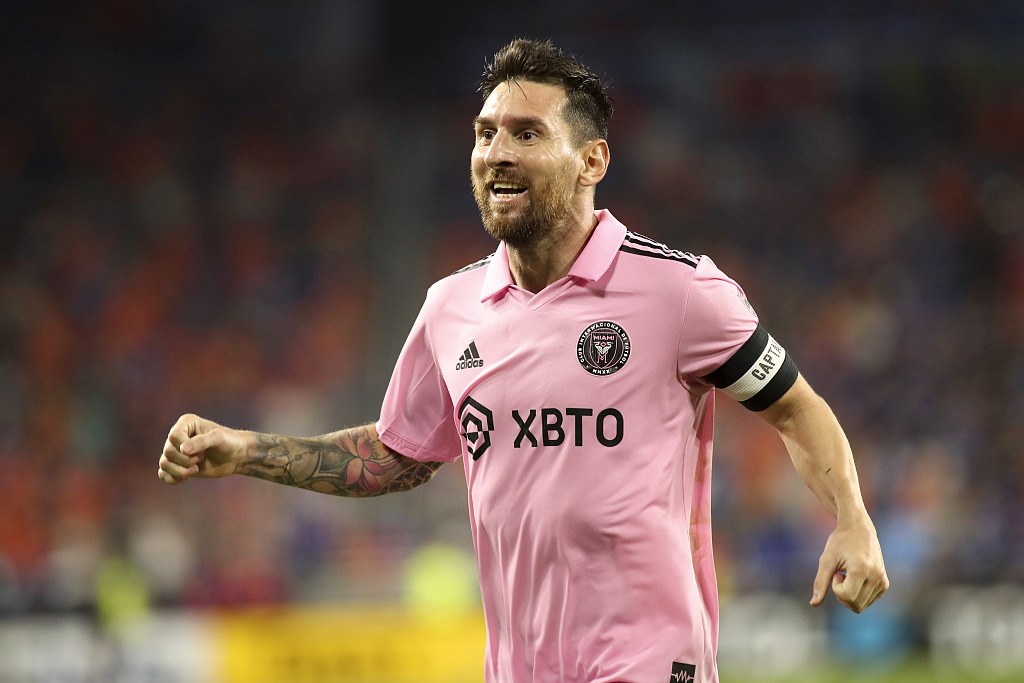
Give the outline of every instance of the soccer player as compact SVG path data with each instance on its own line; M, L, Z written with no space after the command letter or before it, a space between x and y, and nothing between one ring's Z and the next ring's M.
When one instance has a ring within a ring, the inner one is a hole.
M820 605L830 584L840 603L860 613L889 587L876 532L863 503L850 446L833 413L801 376L792 358L762 325L740 289L707 258L677 251L628 230L607 210L594 211L595 188L609 168L607 128L613 110L604 85L589 69L548 42L517 40L498 51L483 75L483 107L473 123L472 184L485 228L501 242L493 254L432 285L398 361L377 422L314 438L295 438L233 430L194 415L182 416L170 431L159 462L159 476L171 485L191 478L242 474L331 494L367 497L411 488L428 481L441 464L462 458L486 624L485 680L492 683L716 682L718 603L711 547L710 505L714 388L757 413L778 430L801 477L836 519L813 581L811 604Z

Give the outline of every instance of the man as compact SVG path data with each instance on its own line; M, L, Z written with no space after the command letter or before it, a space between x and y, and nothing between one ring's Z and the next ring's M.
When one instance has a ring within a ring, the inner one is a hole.
M837 520L819 563L811 604L821 604L830 582L839 602L860 613L889 587L876 534L864 506L848 441L828 406L808 386L783 348L764 329L738 287L707 258L676 251L626 230L608 211L594 211L594 190L608 169L607 125L613 109L602 85L591 71L547 42L517 40L499 51L485 72L471 164L474 193L487 231L501 241L495 253L433 285L399 359L377 423L314 438L292 438L231 430L193 415L183 416L169 433L158 471L167 483L238 473L337 495L366 496L410 489L428 480L441 463L463 457L487 629L486 681L506 683L716 681L717 595L711 548L710 493L714 387L755 411L779 431L801 476Z

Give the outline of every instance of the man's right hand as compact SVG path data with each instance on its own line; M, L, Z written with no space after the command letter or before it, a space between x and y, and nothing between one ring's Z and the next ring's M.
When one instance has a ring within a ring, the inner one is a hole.
M194 476L205 478L221 477L234 473L245 455L248 440L245 433L225 427L195 415L188 414L180 417L169 432L159 462L158 475L166 484L179 484Z

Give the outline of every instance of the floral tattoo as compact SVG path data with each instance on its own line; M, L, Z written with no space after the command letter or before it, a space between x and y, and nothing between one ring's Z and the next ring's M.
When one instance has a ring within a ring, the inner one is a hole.
M389 449L364 426L314 438L301 438L262 434L256 435L256 449L239 469L240 473L270 481L335 495L355 497L377 496L392 492L409 490L429 480L442 463L435 462L420 462L403 456Z

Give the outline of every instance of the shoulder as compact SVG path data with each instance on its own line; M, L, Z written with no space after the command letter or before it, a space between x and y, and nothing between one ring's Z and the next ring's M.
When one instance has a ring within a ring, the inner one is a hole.
M460 269L434 282L429 288L427 294L427 300L446 301L463 296L478 298L488 266L496 255L492 253L483 258Z
M674 273L681 274L687 282L697 286L702 286L707 283L722 280L733 282L730 278L720 270L710 256L677 249L635 232L628 231L619 250L620 254L628 255L627 258L637 257L636 262L644 272L654 274L660 266Z
M698 265L702 258L689 252L671 248L664 244L653 239L632 231L627 231L619 250L619 253L640 258L679 264L683 267L695 269ZM651 265L650 261L645 265Z
M632 282L646 283L648 290L656 290L682 298L685 308L724 306L728 308L737 301L754 314L740 285L720 269L711 257L673 248L643 235L628 230L619 251L620 265L626 265L621 270L625 271Z
M450 275L447 279L476 270L488 265L496 254L492 253L477 261L461 268Z
M631 291L640 291L657 296L668 297L666 303L674 299L685 298L694 281L703 257L697 256L687 251L676 249L650 238L634 232L627 232L616 254L612 287L623 287Z

